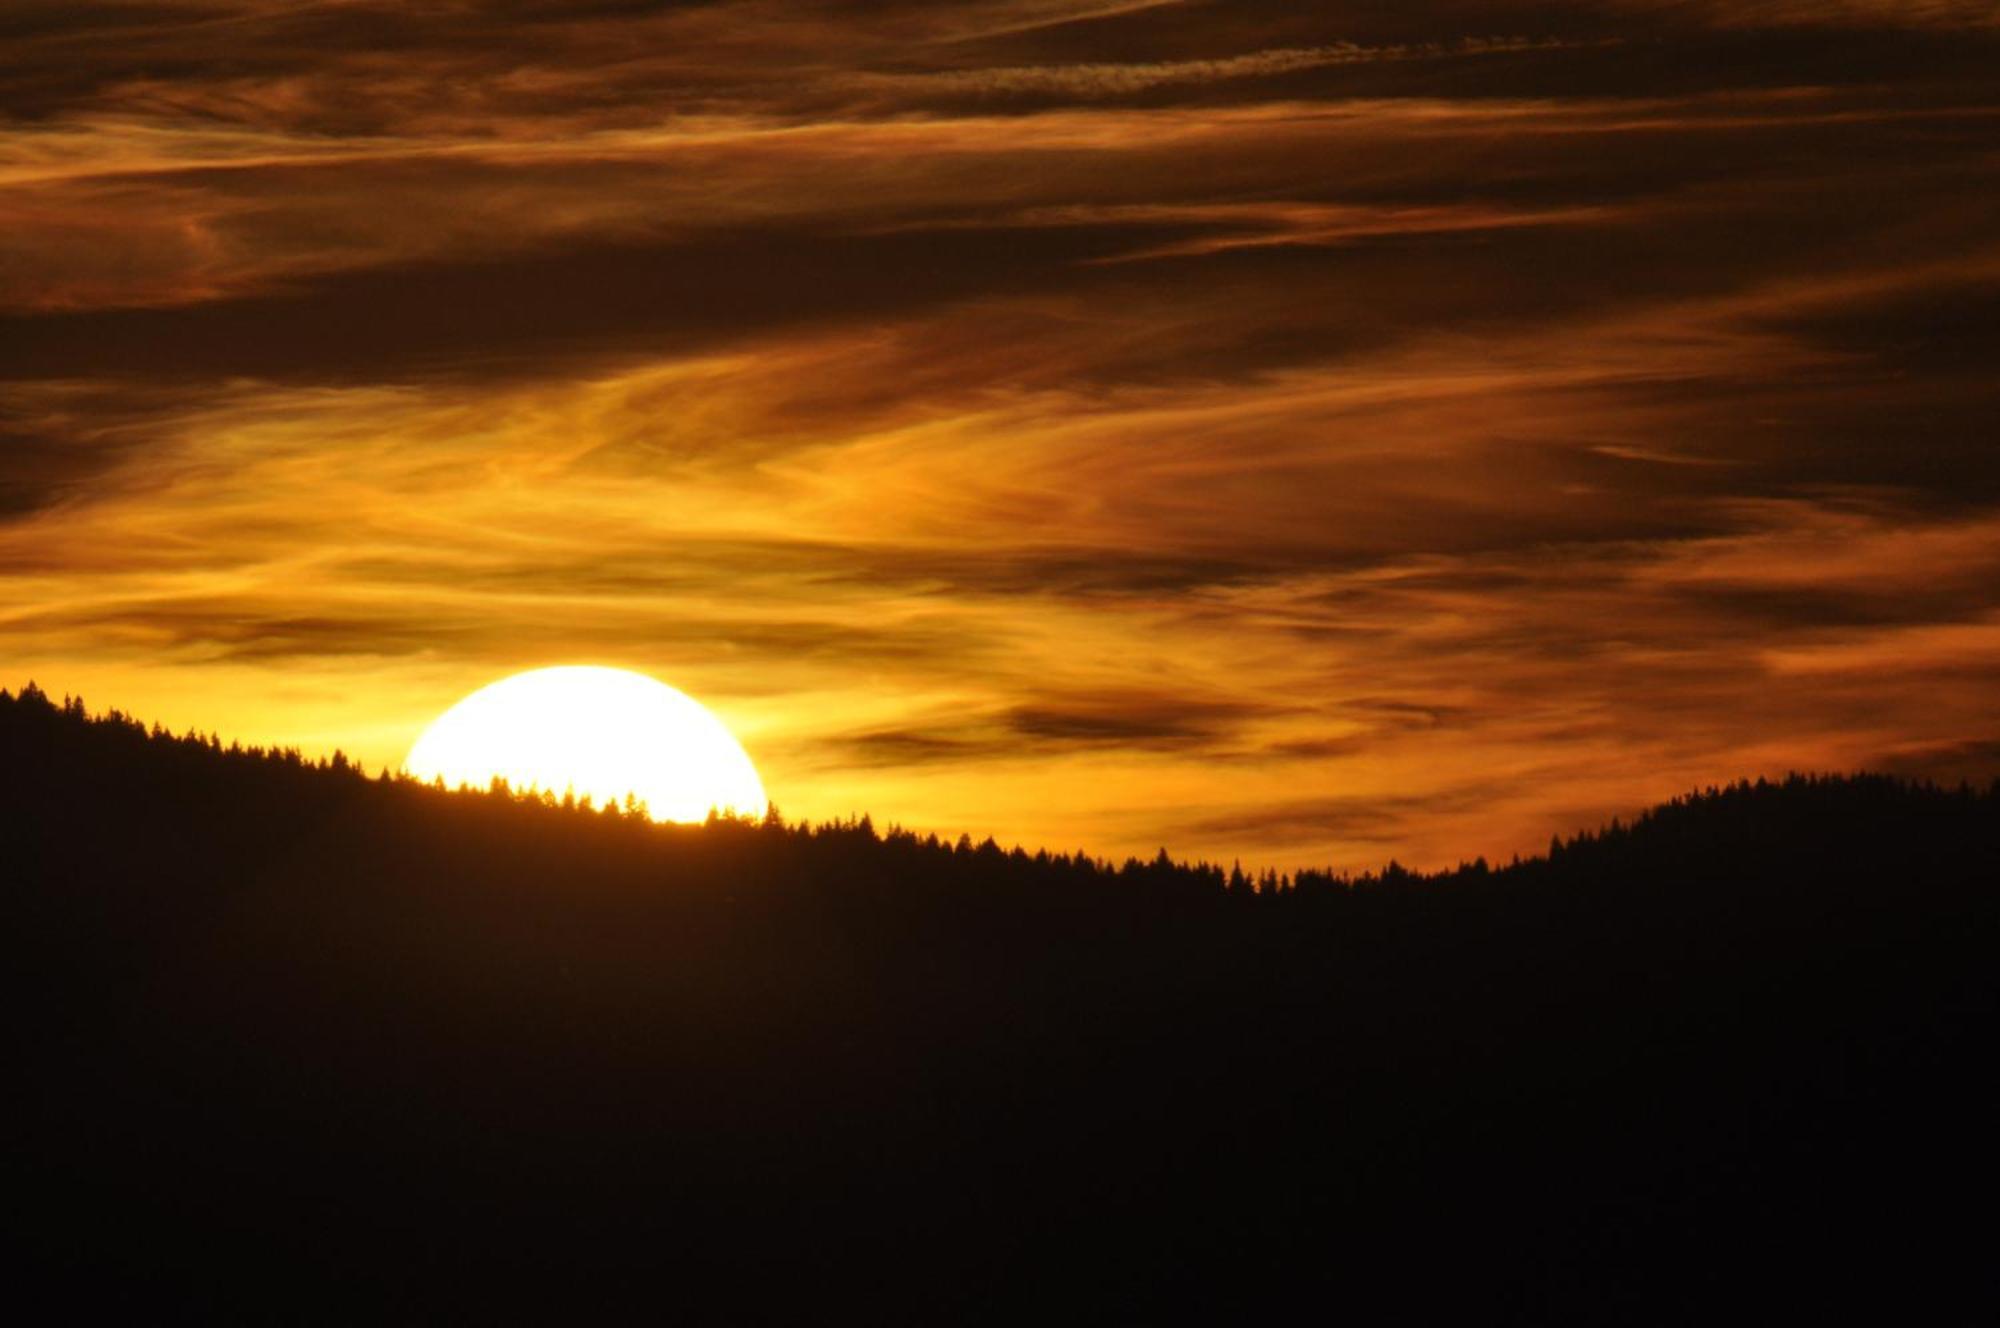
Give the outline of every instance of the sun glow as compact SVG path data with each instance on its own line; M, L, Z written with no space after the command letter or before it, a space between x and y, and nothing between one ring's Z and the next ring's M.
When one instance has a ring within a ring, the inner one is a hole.
M760 817L769 806L760 779L742 747L719 720L682 692L636 672L602 667L565 666L520 673L470 693L433 722L412 747L405 764L420 779L442 778L446 784L486 787L498 776L516 789L588 796L598 805L624 802L629 793L643 802L654 821L700 822L713 810Z

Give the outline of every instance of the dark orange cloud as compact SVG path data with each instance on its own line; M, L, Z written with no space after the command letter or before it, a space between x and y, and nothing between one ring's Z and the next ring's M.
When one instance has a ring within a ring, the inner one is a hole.
M203 4L14 6L0 58L0 647L8 671L169 721L395 761L428 716L503 670L580 659L649 669L711 702L741 731L782 807L1113 852L1175 850L1281 864L1502 854L1696 784L1802 767L1978 773L2000 737L2000 475L1991 450L2000 331L2000 208L1992 194L1996 38L1962 5L1581 6L1448 0L1321 13L1293 4Z

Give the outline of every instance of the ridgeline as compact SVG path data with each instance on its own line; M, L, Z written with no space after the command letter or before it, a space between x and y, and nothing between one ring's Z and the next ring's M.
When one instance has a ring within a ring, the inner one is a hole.
M1101 861L876 831L870 823L666 825L505 792L461 793L156 729L30 692L0 696L0 858L10 976L9 1246L35 1284L165 1317L645 1317L1089 1318L1472 1311L1486 1320L1677 1318L1881 1304L1961 1309L1995 1290L1981 1219L1994 1161L1986 1078L2000 1004L2000 788L1944 790L1869 775L1711 788L1500 868L1248 877L1202 864Z

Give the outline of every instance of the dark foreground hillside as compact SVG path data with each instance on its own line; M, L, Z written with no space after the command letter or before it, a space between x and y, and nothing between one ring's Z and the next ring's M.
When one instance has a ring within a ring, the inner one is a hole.
M1454 1309L1479 1321L1791 1316L1870 1304L1928 1322L1985 1319L1995 1303L1992 1237L2000 796L1857 778L1727 788L1504 870L1255 884L1162 862L1119 869L838 827L720 824L688 830L389 781L167 736L0 694L0 859L9 1004L5 1185L16 1296L68 1318L119 1300L161 1318L810 1320L1432 1318Z

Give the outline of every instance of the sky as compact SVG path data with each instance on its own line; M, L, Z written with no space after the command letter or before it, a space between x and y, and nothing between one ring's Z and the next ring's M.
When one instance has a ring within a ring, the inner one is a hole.
M634 1L630 0L10 0L0 14L0 686L39 685L170 725L397 765L426 722L480 684L541 664L597 663L643 670L699 698L738 734L787 817L845 816L1037 847L1351 869L1504 856L1698 786L1803 768L1987 779L2000 763L2000 11L1988 0L1229 0Z

